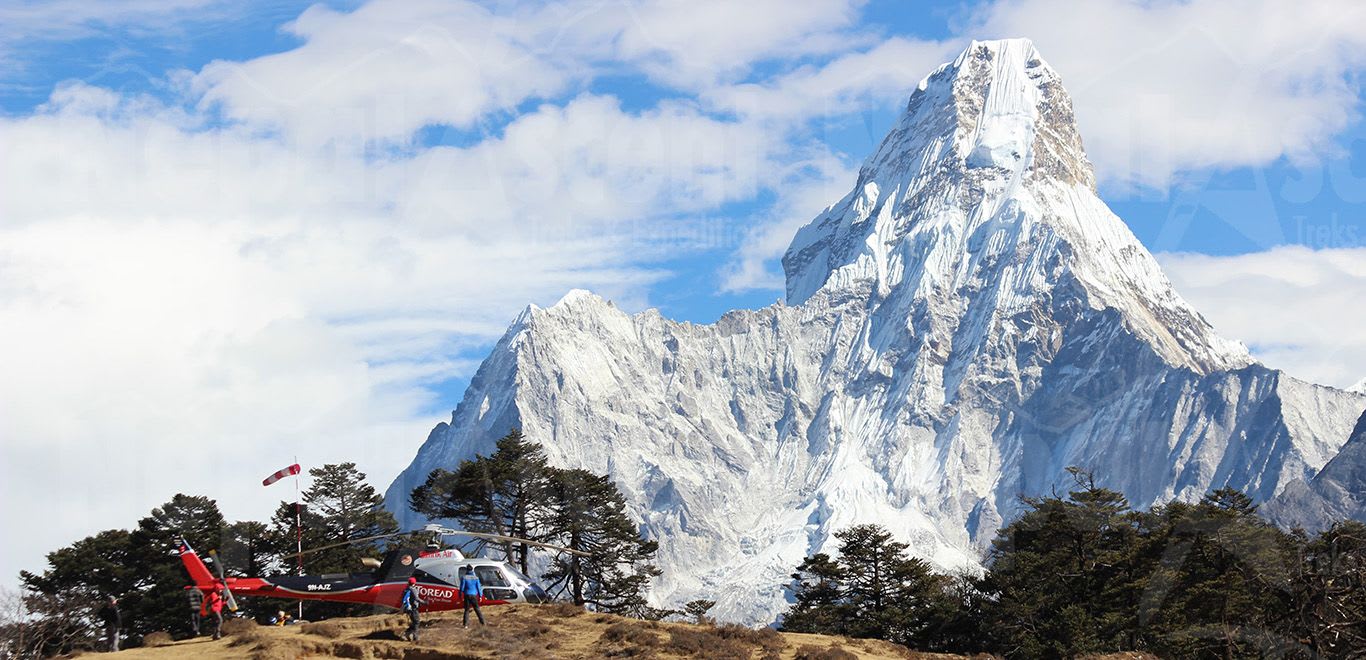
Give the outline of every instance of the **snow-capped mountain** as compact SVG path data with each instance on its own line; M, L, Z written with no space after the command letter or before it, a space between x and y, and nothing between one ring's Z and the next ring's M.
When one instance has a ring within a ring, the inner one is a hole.
M761 309L733 311L709 326L669 321L653 310L631 316L591 293L575 290L551 308L528 307L478 370L449 424L439 424L388 493L388 505L411 526L406 496L430 471L490 450L494 440L515 425L544 445L552 463L612 474L648 535L661 541L655 598L663 604L712 597L720 618L762 624L782 614L787 575L810 551L833 551L833 532L859 522L883 523L941 568L976 567L997 528L1020 512L1019 495L1068 489L1067 466L1081 466L1141 507L1174 498L1193 499L1227 484L1269 501L1294 480L1309 480L1339 451L1366 402L1363 396L1299 381L1254 362L1241 345L1222 338L1173 289L1149 253L1098 197L1062 81L1027 40L977 42L919 83L898 123L863 166L852 191L799 231L784 258L788 301Z

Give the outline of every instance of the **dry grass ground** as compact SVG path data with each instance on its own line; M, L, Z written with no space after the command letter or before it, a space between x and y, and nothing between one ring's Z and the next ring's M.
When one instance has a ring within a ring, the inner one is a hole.
M920 660L949 660L960 656L917 653L886 642L749 629L736 626L703 626L681 623L650 622L588 612L568 605L533 606L519 605L486 608L488 627L461 628L459 612L425 615L419 644L400 640L407 621L399 614L335 620L297 626L248 628L216 642L205 638L175 642L153 648L132 649L109 657L130 660L166 660L177 658L287 660L330 657L417 660L457 660L499 658L545 659L631 658L663 660L681 658L776 660L852 660L872 658L898 658Z

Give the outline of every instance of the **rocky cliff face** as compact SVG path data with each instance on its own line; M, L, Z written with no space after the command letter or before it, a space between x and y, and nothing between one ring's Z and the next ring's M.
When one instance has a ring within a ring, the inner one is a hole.
M1295 479L1275 498L1264 507L1263 511L1271 520L1284 527L1301 527L1311 532L1319 532L1342 520L1351 519L1366 521L1366 413L1362 413L1343 448L1311 479Z
M784 258L788 303L731 313L710 326L672 322L652 310L631 316L591 293L574 291L550 309L527 308L483 363L448 424L439 424L388 493L389 505L412 526L405 495L432 470L487 451L513 425L544 444L551 463L612 474L647 534L661 543L655 598L666 604L704 597L721 601L714 613L723 618L761 624L782 614L786 576L810 551L833 551L832 532L856 523L877 521L910 543L915 552L945 569L976 567L996 528L1020 512L1019 496L1067 489L1067 466L1081 466L1141 507L1175 498L1196 499L1214 487L1235 486L1266 502L1297 480L1307 482L1337 453L1366 403L1364 396L1304 383L1256 363L1239 344L1223 339L1177 295L1148 252L1098 197L1061 79L1026 40L978 42L920 82L899 122L863 167L853 190L799 231Z

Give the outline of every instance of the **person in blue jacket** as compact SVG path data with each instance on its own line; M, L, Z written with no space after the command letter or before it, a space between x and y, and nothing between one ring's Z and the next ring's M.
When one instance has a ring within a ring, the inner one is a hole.
M420 606L424 604L420 596L416 578L410 577L408 581L408 586L403 593L401 605L403 611L408 614L410 624L405 633L405 639L414 642L418 641L419 614Z
M472 565L467 565L464 570L464 575L461 580L461 590L464 607L462 627L468 627L468 615L471 608L475 611L480 625L487 625L480 609L479 603L482 587L480 580L475 573Z

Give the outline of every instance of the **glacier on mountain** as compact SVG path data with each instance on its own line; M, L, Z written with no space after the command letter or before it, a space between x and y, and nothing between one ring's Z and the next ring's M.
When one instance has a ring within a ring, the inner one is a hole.
M855 523L882 523L942 570L975 569L997 528L1021 512L1020 496L1067 490L1067 466L1081 466L1141 507L1175 498L1192 500L1221 485L1243 489L1260 502L1274 500L1290 483L1308 484L1345 444L1366 396L1302 382L1254 361L1242 345L1222 338L1176 293L1150 254L1099 198L1062 81L1027 40L973 42L957 59L936 69L915 88L898 123L862 167L852 191L798 231L783 259L788 299L763 309L734 311L707 325L670 321L652 309L632 316L589 292L575 291L550 308L527 307L475 374L450 422L439 424L386 494L388 505L409 528L422 522L406 507L407 495L431 471L492 450L493 441L514 425L543 445L552 464L611 474L647 535L660 541L654 600L672 606L698 597L718 600L715 616L750 623L771 622L785 610L787 576L809 552L835 550L833 532Z

